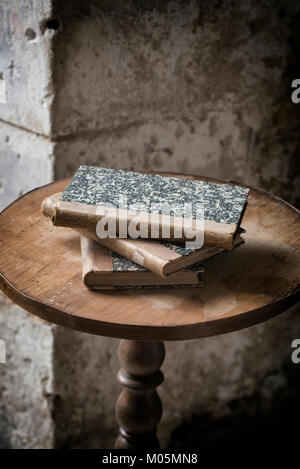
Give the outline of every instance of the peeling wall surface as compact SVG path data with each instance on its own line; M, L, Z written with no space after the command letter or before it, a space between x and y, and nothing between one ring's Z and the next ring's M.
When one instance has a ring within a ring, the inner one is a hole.
M51 67L52 57L51 51L52 37L51 31L44 27L46 19L51 15L51 9L52 5L50 0L25 0L19 1L1 0L0 7L0 86L5 87L4 99L0 100L0 118L15 125L37 133L49 136L50 132L50 106L53 98L52 75Z
M0 364L0 448L52 448L55 440L55 426L52 418L53 406L53 338L52 329L57 326L51 326L43 321L33 317L19 307L14 305L0 292L0 338L6 342L6 364Z
M189 421L192 415L199 415L208 414L215 420L235 413L232 402L238 399L245 399L259 392L266 408L272 406L272 400L276 392L289 389L289 384L282 365L290 362L291 344L294 337L300 337L300 324L296 320L298 309L294 308L280 316L262 324L240 331L220 336L197 340L166 343L166 358L162 368L165 378L164 384L157 388L163 403L163 416L158 429L158 435L164 448L168 444L171 432L185 420ZM104 447L109 448L113 447L117 429L114 413L114 405L121 388L113 379L119 368L117 357L118 340L91 336L56 327L55 338L56 342L55 353L55 392L58 397L56 401L56 446L61 447L90 448ZM193 441L197 441L196 434Z
M60 141L56 166L56 176L72 175L79 162L124 168L176 171L241 181L269 190L294 202L299 198L299 110L291 101L291 81L299 75L299 38L300 20L299 3L295 1L191 1L115 1L58 2L54 10L62 24L61 34L56 35L54 41L54 77L56 92L53 107L53 133Z
M22 131L6 123L0 122L0 210L3 210L9 203L35 187L49 183L53 177L53 163L54 159L53 152L53 143L49 140L41 137L31 132Z
M175 171L239 181L268 190L296 204L300 203L299 133L300 107L291 102L291 81L300 77L300 5L296 0L240 1L227 0L147 1L21 0L17 2L2 0L0 6L0 209L27 191L56 179L71 176L81 163L116 168ZM71 447L111 447L117 430L113 406L120 389L114 378L119 367L116 354L118 340L91 336L45 323L1 298L0 302L0 338L7 341L8 359L6 364L0 364L0 447L32 448ZM295 309L261 325L218 337L167 344L167 356L163 367L165 382L159 389L164 405L164 415L158 432L164 446L169 442L171 431L194 415L208 414L217 419L236 412L231 402L260 393L264 402L272 402L277 391L289 388L283 368L290 359L292 340L300 335L300 326Z

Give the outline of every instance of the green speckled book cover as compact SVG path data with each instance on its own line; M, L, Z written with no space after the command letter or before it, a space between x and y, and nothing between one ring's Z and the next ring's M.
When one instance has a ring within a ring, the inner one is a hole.
M215 246L226 249L232 249L247 203L249 189L233 184L227 184L197 180L186 177L171 177L104 168L81 166L76 173L71 182L57 202L52 220L55 225L79 228L96 227L97 223L106 219L114 220L115 226L115 234L109 233L108 237L134 238L128 230L125 235L120 233L121 220L125 219L126 229L130 226L138 214L146 220L146 232L137 236L143 238L162 239L171 241L182 242L193 238L183 230L179 234L175 231L180 225L190 221L196 227L198 222L202 223L201 228L197 228L202 235L202 245ZM154 235L152 229L156 222L157 230ZM153 222L153 214L159 217ZM165 228L169 228L169 233L165 234ZM188 214L184 211L188 206ZM198 231L192 231L193 236Z

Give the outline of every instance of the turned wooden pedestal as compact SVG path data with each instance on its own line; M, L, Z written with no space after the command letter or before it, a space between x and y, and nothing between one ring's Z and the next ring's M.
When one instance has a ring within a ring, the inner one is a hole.
M120 433L116 441L115 447L124 449L137 448L159 448L159 443L156 434L156 427L160 420L162 413L162 406L161 401L155 388L163 382L163 374L159 369L163 362L165 355L165 350L163 342L153 342L122 340L120 343L118 354L122 367L118 374L118 381L122 384L123 389L116 403L116 414L120 427Z
M3 211L0 217L0 287L4 293L20 306L46 320L67 327L89 333L125 339L120 342L119 356L122 368L117 378L124 388L115 407L120 427L120 434L116 442L116 448L156 448L158 444L155 432L162 413L162 407L156 389L164 378L159 370L164 358L164 347L161 341L194 339L229 332L261 322L283 312L299 300L300 266L299 254L300 246L300 222L299 211L285 202L269 194L251 188L243 223L245 244L229 253L211 259L204 263L205 283L204 288L118 290L93 292L83 286L81 276L81 257L79 236L74 230L54 227L49 220L41 215L40 207L43 199L64 190L69 181L65 180L40 188L25 195ZM209 180L204 178L196 177L192 179Z

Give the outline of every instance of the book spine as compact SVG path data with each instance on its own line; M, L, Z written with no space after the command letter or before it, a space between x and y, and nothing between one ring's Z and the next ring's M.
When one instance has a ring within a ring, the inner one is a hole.
M156 256L141 248L135 246L135 244L133 240L115 238L115 239L110 238L100 239L97 237L96 233L91 230L86 229L76 228L76 230L83 236L90 239L111 250L116 252L124 257L125 257L133 262L142 266L163 278L167 276L164 273L164 268L167 263L167 261Z
M86 229L90 232L96 233L96 228L97 224L104 216L108 219L111 217L116 223L116 234L118 237L118 232L119 224L115 214L114 215L107 209L106 213L101 213L98 207L81 204L60 201L61 192L44 200L42 204L42 211L44 215L50 217L55 226L69 227L76 229ZM234 239L237 229L237 225L220 224L204 220L204 246L213 246L229 250L233 248ZM187 240L185 236L178 237L174 237L174 232L178 232L178 223L181 223L182 219L176 218L172 218L169 226L170 232L170 236L163 236L162 233L166 230L161 217L156 222L156 226L148 225L148 239L155 239L152 236L152 229L157 234L156 239L163 239L168 241L183 242ZM127 223L128 225L135 217L128 211ZM123 210L121 216L125 215ZM148 216L148 214L143 215Z
M110 274L113 272L112 259L111 255L111 251L108 251L105 247L100 245L91 240L84 236L79 237L81 242L82 266L82 279L84 284L89 288L89 278L91 273L96 272L100 263L102 272L106 272Z
M96 226L98 221L106 215L100 214L97 207L60 201L61 192L44 200L42 204L42 211L44 215L51 218L52 222L55 226L63 226L68 228L81 229L87 229L91 232L96 232ZM213 246L229 250L233 248L234 238L237 231L237 225L229 225L216 223L204 220L204 246ZM153 230L158 232L157 239L162 239L170 241L186 241L184 235L180 238L172 236L177 225L180 221L175 218L170 226L170 236L162 236L162 232L164 227L160 218ZM151 237L153 227L148 224L148 238L155 239ZM116 224L116 235L118 235L118 220L115 220ZM129 216L128 223L133 219Z

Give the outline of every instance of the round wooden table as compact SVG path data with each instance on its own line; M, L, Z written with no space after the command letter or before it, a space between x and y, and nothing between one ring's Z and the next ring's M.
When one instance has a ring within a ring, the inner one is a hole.
M120 338L119 357L122 367L117 377L124 387L116 405L116 412L120 425L120 433L116 442L117 448L157 448L156 427L161 417L162 407L156 388L164 379L160 369L165 354L163 340L179 340L205 337L229 332L264 321L284 311L299 300L299 277L300 219L298 210L280 199L267 193L250 188L249 202L242 224L246 231L245 244L231 251L204 262L204 287L197 289L148 289L93 292L84 287L81 280L81 260L79 235L71 229L54 227L49 220L41 215L40 206L44 198L58 192L63 191L69 181L63 180L35 190L25 195L4 210L0 216L0 286L3 292L18 305L44 319L66 327L89 333ZM195 179L206 179L189 176Z

